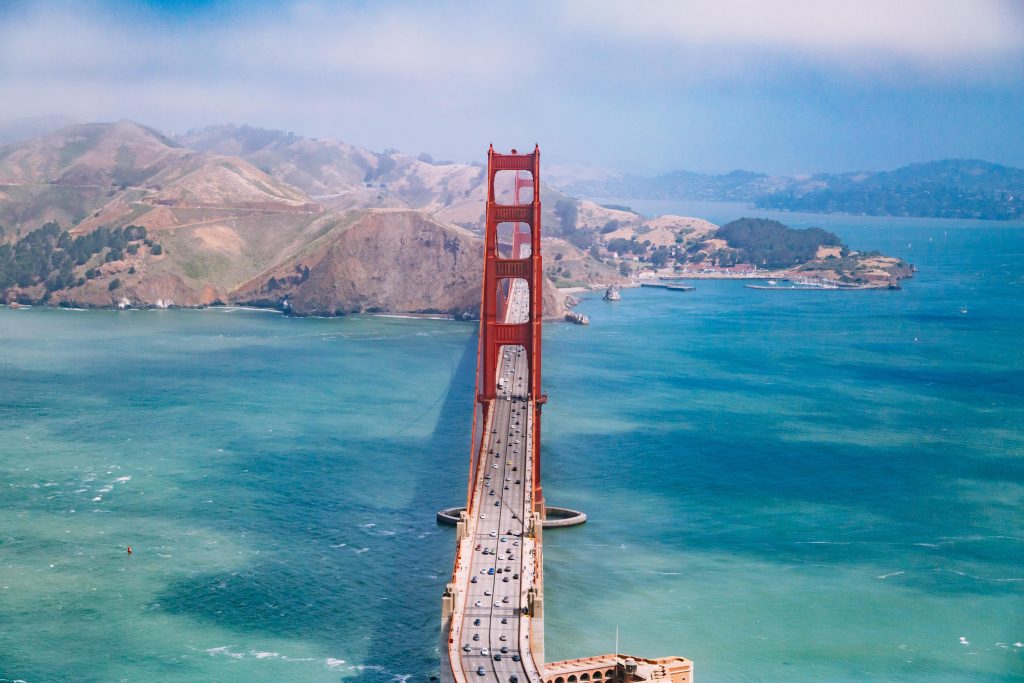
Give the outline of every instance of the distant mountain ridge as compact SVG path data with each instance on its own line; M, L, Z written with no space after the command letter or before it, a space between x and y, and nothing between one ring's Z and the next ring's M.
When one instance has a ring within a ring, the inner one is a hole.
M950 159L913 164L891 171L875 172L869 171L838 174L817 174L807 177L776 176L739 170L719 175L678 171L648 178L635 175L614 175L603 178L563 182L559 189L576 196L633 199L678 199L747 202L761 208L818 213L845 213L870 215L1009 220L1024 220L1024 170L974 159Z

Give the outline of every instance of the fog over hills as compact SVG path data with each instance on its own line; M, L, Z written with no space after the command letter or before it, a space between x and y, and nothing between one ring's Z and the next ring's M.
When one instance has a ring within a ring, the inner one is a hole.
M68 116L56 114L57 115L26 117L0 121L0 147L13 144L41 136L76 123L74 119Z

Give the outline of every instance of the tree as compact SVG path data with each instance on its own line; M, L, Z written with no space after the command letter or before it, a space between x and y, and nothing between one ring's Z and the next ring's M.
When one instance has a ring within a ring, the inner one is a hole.
M650 261L655 268L663 268L669 259L669 251L664 247L660 247L651 254Z
M119 288L121 284L120 280L118 278L114 278L108 285L108 291L112 291Z
M563 234L568 234L575 231L577 226L577 208L576 201L570 198L563 197L557 200L554 208L554 212L559 221Z
M163 253L163 249L161 245L154 243L151 249L151 254L155 256L159 256Z
M793 263L802 263L814 259L819 246L843 246L839 236L818 228L796 230L776 221L765 219L742 218L727 224L718 229L715 236L726 241L730 247L739 252L730 259L734 261L738 259L751 263L760 264L770 268L790 267Z
M565 238L573 245L583 250L589 249L596 241L595 234L589 230L578 229L570 234Z

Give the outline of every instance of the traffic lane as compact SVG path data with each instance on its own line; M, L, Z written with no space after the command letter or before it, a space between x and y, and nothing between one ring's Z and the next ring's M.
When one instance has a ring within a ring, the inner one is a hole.
M526 471L525 460L529 442L520 438L523 413L518 401L499 400L493 411L492 433L488 435L487 454L493 454L500 463L492 463L489 470L485 467L476 491L480 519L474 520L479 541L471 563L471 572L479 567L491 581L488 589L486 580L478 580L476 590L470 591L474 607L463 615L463 633L468 622L475 628L488 627L489 634L487 651L492 663L488 667L498 680L512 672L525 674L524 664L512 660L512 655L518 655L519 631L518 605L521 594L521 583L524 579L522 553L515 550L518 546L501 547L501 535L506 534L505 544L512 538L521 539L526 509L522 483L516 485L514 473ZM502 353L500 377L507 378L508 390L501 393L524 395L525 355L521 349ZM487 516L484 491L494 491L499 514ZM471 653L463 653L462 659L480 661L484 650L471 647ZM506 581L513 566L515 579ZM521 314L525 307L519 306L513 309ZM508 648L507 654L499 652L502 647ZM498 584L499 569L504 576ZM500 481L494 475L495 471L502 475ZM523 300L517 291L515 300ZM493 659L496 654L503 657L499 660Z
M482 498L478 498L478 509L481 519L477 522L476 547L480 549L474 551L470 569L472 575L463 628L464 633L471 634L470 652L466 653L463 645L463 660L469 658L468 665L478 664L485 648L489 651L491 643L482 636L488 633L493 609L491 604L494 588L493 576L496 571L496 556L492 558L482 554L484 548L496 547L496 543L491 544L491 532L497 533L497 521L487 517L485 502ZM499 405L494 408L495 421L501 426L506 411ZM482 475L482 481L486 483L488 471ZM473 578L477 578L477 584L472 583Z
M471 563L471 568L475 569L475 565L489 565L487 577L492 578L490 595L486 595L487 589L479 586L487 583L478 581L478 590L473 592L475 597L473 615L480 608L480 616L472 616L467 612L463 619L471 619L470 623L475 624L476 619L480 619L479 628L489 624L494 636L487 639L490 647L486 648L492 664L484 667L485 673L489 667L497 680L514 672L525 672L522 663L511 659L512 654L517 654L507 642L519 643L519 621L512 605L518 607L519 583L522 578L517 578L515 582L510 581L505 585L517 587L515 597L508 588L504 590L497 584L498 568L507 576L507 569L513 560L507 554L501 555L499 549L501 532L513 527L521 533L523 507L521 501L518 505L519 512L513 518L510 511L507 519L504 513L506 506L511 510L515 509L516 501L521 499L519 487L510 487L508 495L503 487L498 506L503 512L491 517L482 516L478 524L478 535L481 555L474 557L475 563ZM492 422L499 434L504 433L506 437L500 451L495 453L496 458L504 461L503 465L496 467L492 465L492 469L508 476L510 472L508 462L521 463L521 459L510 452L511 419L513 415L512 401L502 401L494 408L495 418ZM477 671L481 665L483 648L472 648L470 653L463 652L463 661L471 667L475 662ZM492 555L482 555L484 547L497 551ZM501 646L509 649L509 653L500 653ZM481 480L482 491L487 479L485 475ZM494 660L495 654L502 655L502 660ZM493 539L497 537L497 544L484 539ZM490 568L494 569L494 574L488 573ZM505 619L506 624L501 624L501 619ZM520 369L513 366L513 372ZM482 510L487 506L478 506ZM521 577L521 572L514 573ZM507 596L508 602L504 601Z
M521 561L511 544L513 538L521 538L524 510L521 486L510 484L507 494L502 495L502 513L499 518L498 539L498 553L495 563L503 574L501 581L505 585L494 591L495 597L501 596L500 601L496 600L494 614L491 621L492 665L495 676L500 680L525 671L518 648L520 624L518 614L522 578ZM505 462L501 470L505 476L502 480L511 480L513 471L524 464L522 458L511 452L514 447L514 431L513 419L517 413L514 402L506 401L508 411L502 410L502 416L508 417L498 429L506 435L504 446L494 455ZM521 374L522 356L516 352L511 375ZM510 580L510 571L516 578ZM514 656L520 658L519 662L515 661ZM503 647L507 652L500 652Z

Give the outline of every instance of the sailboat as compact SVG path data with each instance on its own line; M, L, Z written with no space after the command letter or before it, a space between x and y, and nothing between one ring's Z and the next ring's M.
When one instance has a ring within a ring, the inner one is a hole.
M967 304L965 302L960 308L960 313L963 314L967 314L968 312Z

